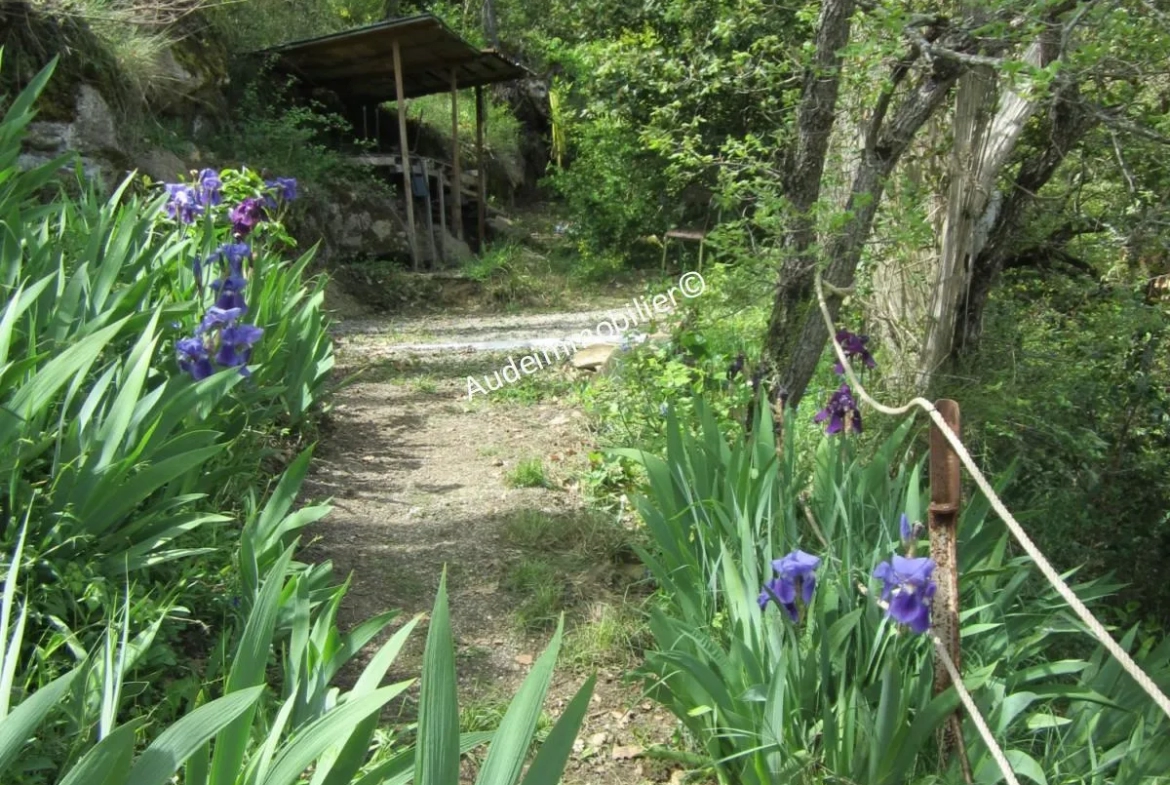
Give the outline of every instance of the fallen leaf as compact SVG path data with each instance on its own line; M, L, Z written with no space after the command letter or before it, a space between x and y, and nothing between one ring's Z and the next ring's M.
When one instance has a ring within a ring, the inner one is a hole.
M515 662L519 664L525 666L530 666L533 662L533 656L530 654L520 654L515 657Z
M634 745L629 746L614 746L612 753L612 760L622 760L631 759L639 756L645 751L642 747Z

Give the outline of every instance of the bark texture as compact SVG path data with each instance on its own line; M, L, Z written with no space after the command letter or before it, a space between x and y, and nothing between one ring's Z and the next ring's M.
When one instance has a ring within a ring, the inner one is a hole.
M983 327L983 316L991 289L1008 261L1017 258L1018 234L1039 190L1047 184L1067 155L1097 123L1097 115L1089 105L1082 101L1075 81L1067 80L1058 87L1045 122L1043 138L1047 140L1044 147L1021 164L1010 192L1004 199L990 227L985 244L972 261L970 280L962 302L959 317L955 322L952 354L967 354L977 350Z
M873 108L864 151L853 175L851 188L844 210L849 217L839 231L824 244L823 253L828 262L823 279L839 288L851 286L888 177L920 128L942 105L951 88L968 67L960 59L936 58L901 90L920 52L914 51L895 66L887 87ZM782 270L766 340L764 363L773 370L774 383L789 405L797 406L815 370L829 336L812 289L813 272L817 260L811 220L807 226L797 225L809 240L796 256L790 256ZM929 31L929 41L949 51L961 52L973 49L973 41L962 31L939 25ZM840 297L829 296L828 307L835 319L840 305ZM819 167L823 170L824 146Z
M789 172L783 184L783 191L793 215L783 243L784 252L778 275L775 298L765 342L763 365L770 370L779 367L786 349L780 340L788 325L802 319L812 296L813 273L817 262L816 247L816 224L811 210L820 197L826 158L835 117L840 84L841 50L849 40L854 0L825 0L821 10L813 62L805 76L797 118L798 137L794 154L781 170ZM789 394L782 381L778 386L773 379L773 389L778 398L787 399Z

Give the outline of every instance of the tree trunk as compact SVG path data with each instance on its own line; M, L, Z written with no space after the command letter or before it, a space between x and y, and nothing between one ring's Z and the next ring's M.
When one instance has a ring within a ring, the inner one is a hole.
M783 260L778 271L773 309L765 342L763 366L769 369L778 368L786 351L781 340L785 326L800 319L812 295L813 272L816 264L816 225L811 211L820 196L827 152L835 116L840 83L839 71L842 63L840 51L849 40L854 0L825 0L821 9L813 61L806 73L797 118L798 135L795 152L788 165L782 165L780 170L789 172L782 185L792 215L783 244ZM782 398L788 394L782 385L774 387Z
M943 103L950 89L966 69L962 62L947 58L935 59L929 71L924 72L898 102L892 111L886 111L894 91L908 72L913 55L898 63L890 84L874 107L865 150L855 172L845 210L848 220L826 245L824 255L829 261L824 277L827 282L841 288L851 286L888 177L920 128ZM809 262L799 269L803 276L795 280L782 276L765 343L765 363L775 370L777 387L792 407L798 404L817 366L829 336L812 289L814 253L805 251ZM970 39L961 33L946 36L945 49L962 51L970 46ZM829 295L828 305L831 314L835 319L840 306L840 297Z
M1016 146L1027 122L1039 106L1039 96L1029 98L1007 89L1000 95L997 110L989 123L980 119L984 106L994 95L994 74L977 67L961 79L957 98L953 165L936 279L919 366L917 388L926 389L932 375L950 356L960 304L969 286L972 269L970 259L979 255L987 238L987 229L995 219L1001 196L996 192L995 184ZM1022 61L1034 66L1044 66L1051 58L1044 55L1054 48L1036 40L1027 51Z
M493 0L483 0L483 19L485 32L493 48L499 49L499 41L496 17Z
M955 321L952 355L969 354L976 351L982 334L984 311L992 288L1004 266L1005 261L1013 255L1017 236L1027 212L1039 190L1049 181L1070 150L1080 142L1097 121L1091 109L1082 101L1076 83L1067 81L1057 90L1042 137L1048 141L1044 148L1021 165L1010 194L1004 201L990 225L985 245L974 257L969 285L961 304L960 318Z

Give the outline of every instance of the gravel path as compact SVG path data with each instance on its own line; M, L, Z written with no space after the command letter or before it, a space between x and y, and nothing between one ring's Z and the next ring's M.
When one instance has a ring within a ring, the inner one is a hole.
M527 514L574 522L587 513L571 479L586 466L590 444L584 416L562 400L530 404L468 398L466 377L478 363L485 370L498 367L505 355L476 348L483 344L510 349L596 326L606 311L584 313L413 320L350 320L336 325L339 377L361 368L367 372L338 393L317 454L308 492L315 498L334 497L334 511L312 531L316 539L305 554L316 561L332 560L341 574L352 574L352 585L341 611L343 627L390 609L403 610L402 621L431 608L440 573L446 565L464 706L491 696L511 696L546 643L550 633L529 634L517 628L512 615L523 598L503 585L508 571L522 556L505 536L509 522ZM564 782L604 785L667 781L672 773L660 763L643 759L636 754L647 744L670 742L674 720L641 697L639 686L622 681L628 662L601 666L597 691ZM640 568L626 564L589 565L599 580L574 581L586 616L608 602L621 604ZM562 663L547 708L554 718L587 676L586 669ZM539 458L548 472L550 487L509 488L508 475L521 461ZM395 666L393 679L417 676L425 634L425 623Z

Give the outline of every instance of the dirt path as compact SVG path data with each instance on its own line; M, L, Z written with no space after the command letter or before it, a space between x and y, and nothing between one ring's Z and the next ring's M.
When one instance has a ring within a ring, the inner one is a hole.
M599 313L386 322L363 320L342 323L336 333L340 376L361 369L359 380L340 391L317 453L309 491L315 497L333 496L335 511L311 532L316 538L305 555L317 561L332 560L339 574L353 574L341 621L344 627L389 609L403 610L402 621L431 608L441 571L446 565L456 641L464 731L491 728L550 636L557 615L564 610L569 630L547 709L553 719L590 672L599 672L598 688L565 783L638 783L670 780L669 766L637 755L641 748L670 742L674 720L642 698L639 686L622 678L637 659L642 573L628 546L631 535L615 519L588 510L570 480L586 465L590 445L584 417L563 399L538 393L529 401L497 393L468 401L466 377L499 368L508 354L452 349L451 344L525 345L528 340L556 337L597 324ZM421 626L392 675L398 678L417 676L426 631ZM549 383L565 371L547 368Z

